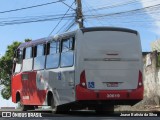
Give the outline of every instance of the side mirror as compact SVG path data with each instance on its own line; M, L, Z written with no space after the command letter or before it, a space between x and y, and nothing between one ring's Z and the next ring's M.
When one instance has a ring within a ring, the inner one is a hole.
M17 57L16 59L15 57L13 60L13 63L17 63L18 61Z

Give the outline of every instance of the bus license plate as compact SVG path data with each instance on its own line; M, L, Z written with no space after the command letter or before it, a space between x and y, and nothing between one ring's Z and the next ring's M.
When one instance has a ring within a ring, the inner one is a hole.
M120 94L107 94L107 98L120 98Z

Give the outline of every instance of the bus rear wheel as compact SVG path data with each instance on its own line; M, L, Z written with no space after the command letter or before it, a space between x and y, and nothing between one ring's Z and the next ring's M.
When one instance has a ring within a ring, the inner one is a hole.
M68 106L62 105L64 106L59 106L55 105L54 98L52 96L51 103L52 113L57 114L64 114L68 113L70 109L69 108Z

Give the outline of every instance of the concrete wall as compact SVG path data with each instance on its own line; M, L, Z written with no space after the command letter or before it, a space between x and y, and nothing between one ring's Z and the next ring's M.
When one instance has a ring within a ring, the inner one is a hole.
M157 66L157 52L153 52L143 55L143 60L144 64L143 69L144 67L143 71L144 87L144 98L147 99L147 98L150 99L154 99L154 101L158 104L159 104L160 98L160 68L158 67Z

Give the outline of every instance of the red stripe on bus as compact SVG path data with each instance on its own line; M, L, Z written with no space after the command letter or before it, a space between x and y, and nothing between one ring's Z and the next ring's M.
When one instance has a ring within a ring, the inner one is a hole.
M46 98L47 90L39 90L37 87L36 80L36 76L37 72L33 71L35 72L26 72L18 74L12 77L12 100L15 104L16 102L16 95L19 91L20 95L22 104L29 105L43 105ZM28 79L23 79L23 75L25 75L23 74L28 75Z
M143 98L144 87L143 87L133 90L128 91L130 90L94 90L86 89L78 85L76 87L76 100L133 100L131 99L136 100L142 100Z

